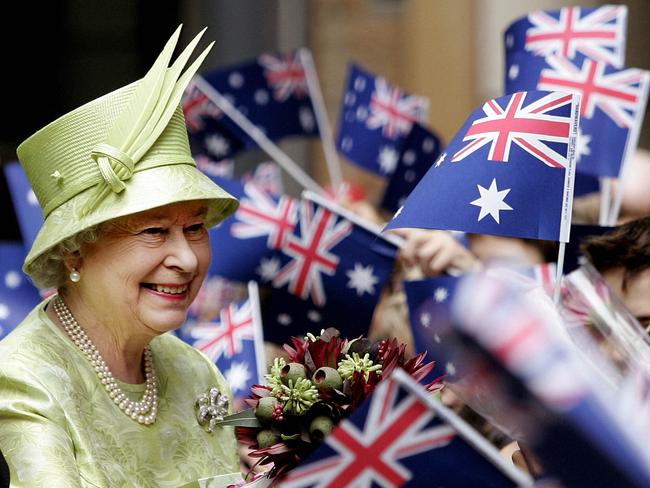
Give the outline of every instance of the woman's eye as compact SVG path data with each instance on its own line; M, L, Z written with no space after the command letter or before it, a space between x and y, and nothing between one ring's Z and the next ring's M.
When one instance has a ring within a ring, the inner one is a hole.
M203 223L198 223L200 224L195 224L188 227L186 229L187 232L194 233L203 231L205 227Z
M164 229L160 227L150 227L152 228L147 228L142 231L143 234L152 235L160 235L164 233Z

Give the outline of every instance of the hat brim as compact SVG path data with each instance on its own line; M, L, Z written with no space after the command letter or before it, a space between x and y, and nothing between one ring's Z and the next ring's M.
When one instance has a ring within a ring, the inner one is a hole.
M92 226L120 217L178 202L197 200L205 200L208 206L206 225L212 227L233 213L240 204L237 199L225 191L192 165L186 164L177 164L151 168L134 173L127 183L127 188L120 193L112 193L94 210L84 217L81 212L86 203L94 194L94 187L77 195L52 211L45 220L23 265L24 272L31 276L32 266L37 259L49 250L66 239Z

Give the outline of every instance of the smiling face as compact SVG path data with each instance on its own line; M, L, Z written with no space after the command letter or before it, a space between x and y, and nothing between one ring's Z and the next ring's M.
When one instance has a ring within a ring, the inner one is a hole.
M86 317L108 327L119 336L129 335L154 336L179 327L185 321L188 308L198 292L207 271L211 257L208 232L204 224L206 206L199 201L177 203L116 219L109 223L98 242L84 245L81 249L79 260L74 263L82 277L80 281L69 286L70 292L76 295ZM77 318L83 324L82 317Z

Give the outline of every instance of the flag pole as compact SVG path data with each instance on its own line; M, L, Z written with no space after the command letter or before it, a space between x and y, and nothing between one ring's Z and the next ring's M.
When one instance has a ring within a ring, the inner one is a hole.
M340 162L335 148L334 141L320 85L311 52L306 48L300 48L298 54L301 62L304 68L307 85L310 95L322 143L331 184L335 192L339 191L342 181L342 176Z
M556 278L553 301L556 306L559 304L562 277L566 242L559 242L558 259L557 263Z
M198 88L229 117L271 157L299 183L305 188L323 195L325 190L314 180L294 161L274 143L240 111L236 108L217 90L200 75L195 75L193 81Z
M606 226L610 215L610 211L612 182L612 178L608 177L602 177L599 179L600 183L600 196L599 219L599 226Z
M618 190L614 196L614 200L610 212L607 217L607 221L604 225L615 226L618 219L622 202L622 183L624 178L628 178L630 170L629 168L631 159L633 158L638 146L639 137L645 114L650 86L650 72L646 71L643 76L642 87L640 91L639 98L641 101L640 108L636 115L626 142L626 146L623 155L621 168L619 172L619 181Z
M264 341L262 321L258 286L256 281L249 281L247 285L250 303L252 308L254 335L254 346L257 370L258 381L260 382L264 381L265 376L267 373L267 365L264 345Z

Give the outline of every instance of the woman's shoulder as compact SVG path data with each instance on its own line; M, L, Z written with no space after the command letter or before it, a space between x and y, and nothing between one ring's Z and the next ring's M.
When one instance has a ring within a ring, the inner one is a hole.
M68 354L64 351L66 343L60 339L58 332L54 330L55 326L51 323L44 310L46 300L35 307L16 328L0 341L0 367L4 367L11 363L17 362L29 368L29 364L33 361L39 361L49 358L53 355Z

